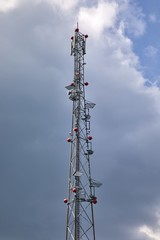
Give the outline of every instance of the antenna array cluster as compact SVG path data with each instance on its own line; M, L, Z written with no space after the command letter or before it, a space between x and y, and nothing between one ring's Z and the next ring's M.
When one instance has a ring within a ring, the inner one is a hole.
M71 37L71 54L74 58L74 76L73 80L66 88L68 91L68 96L71 101L73 105L72 110L72 123L71 130L67 139L70 144L70 157L69 166L68 189L68 197L63 200L67 205L66 233L66 240L95 240L95 231L94 216L93 205L97 203L97 198L95 194L95 188L100 186L102 184L92 179L91 174L90 160L91 156L94 152L92 148L92 140L90 124L91 117L90 110L95 107L95 104L86 100L85 95L85 88L90 84L84 80L84 56L86 53L86 40L88 36L81 33L77 27L74 36Z

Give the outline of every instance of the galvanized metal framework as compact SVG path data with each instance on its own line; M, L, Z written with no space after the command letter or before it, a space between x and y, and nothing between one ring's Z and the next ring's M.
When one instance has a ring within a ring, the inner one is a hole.
M68 190L68 197L63 200L67 205L66 233L66 240L95 240L95 230L94 219L93 204L97 204L97 199L95 195L95 187L99 187L101 184L96 181L92 179L91 175L90 162L90 158L93 153L92 146L92 137L90 134L90 109L96 105L86 100L85 95L85 89L88 84L89 83L84 81L84 56L86 53L86 40L88 36L80 33L77 25L74 36L71 37L71 54L74 58L74 77L73 81L70 85L66 86L68 93L69 99L73 102L72 117L72 124L71 131L67 140L70 144L70 163L69 167Z

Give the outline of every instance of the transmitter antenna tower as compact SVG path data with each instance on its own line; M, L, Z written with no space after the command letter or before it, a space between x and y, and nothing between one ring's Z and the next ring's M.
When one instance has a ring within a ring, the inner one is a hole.
M85 88L90 84L84 80L84 68L85 64L84 60L84 56L86 53L86 40L89 35L85 35L80 32L77 23L77 27L75 30L74 36L71 37L71 54L74 58L74 76L73 81L66 88L68 91L68 96L71 101L73 105L72 110L72 122L71 131L66 141L70 143L70 157L69 166L68 189L68 196L64 200L67 206L66 229L66 240L96 240L95 231L94 216L93 205L97 203L97 198L95 194L95 188L101 186L101 183L92 179L91 174L90 159L92 154L94 153L92 149L92 139L90 127L90 109L94 108L95 104L86 100L85 95Z

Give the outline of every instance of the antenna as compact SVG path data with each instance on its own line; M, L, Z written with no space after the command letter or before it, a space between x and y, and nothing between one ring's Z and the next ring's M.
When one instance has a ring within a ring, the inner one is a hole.
M86 100L85 96L86 88L89 84L84 78L84 56L86 53L86 40L89 36L86 34L82 34L79 30L77 21L77 27L75 30L74 36L71 37L71 54L74 58L74 75L73 80L66 88L68 91L68 96L72 103L72 119L71 130L67 139L67 141L70 145L69 175L68 178L68 197L63 200L67 205L66 230L66 240L96 240L95 234L94 211L93 207L97 202L97 198L95 194L95 189L101 186L101 183L93 179L91 175L91 171L90 160L94 152L92 148L92 141L93 137L91 136L90 121L91 117L90 114L90 110L95 107L95 104L91 102Z

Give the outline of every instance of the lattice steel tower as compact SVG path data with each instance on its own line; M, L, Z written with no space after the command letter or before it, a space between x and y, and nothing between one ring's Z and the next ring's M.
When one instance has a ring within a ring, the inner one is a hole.
M84 56L86 53L86 40L88 36L81 33L78 28L78 24L75 30L75 34L71 38L71 54L74 58L74 77L73 81L70 85L66 86L68 93L69 99L73 102L72 115L72 124L71 131L67 140L70 144L70 161L69 168L68 191L68 197L63 200L67 205L66 233L66 240L95 240L95 228L94 219L93 204L97 204L97 199L95 195L95 187L98 187L102 184L92 179L91 174L90 162L90 158L93 153L92 146L92 137L90 134L90 109L94 107L95 104L86 100L85 95L85 89L88 84L84 79Z

